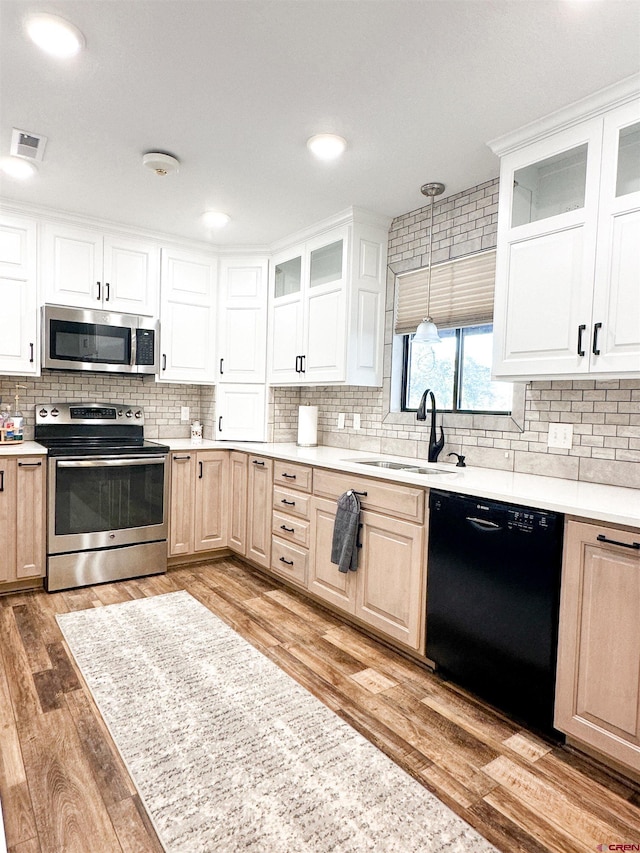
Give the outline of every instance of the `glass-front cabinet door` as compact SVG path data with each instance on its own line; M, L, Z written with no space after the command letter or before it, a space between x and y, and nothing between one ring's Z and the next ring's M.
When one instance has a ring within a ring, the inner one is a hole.
M297 382L300 378L303 352L304 312L303 294L305 267L304 244L275 256L272 260L271 292L273 297L270 307L269 360L269 381L273 384Z
M348 232L345 228L319 236L307 244L309 263L309 285L305 300L306 306L305 339L303 368L305 380L311 382L327 382L340 381L344 378L346 351L345 311L346 307L346 257Z
M592 370L613 373L632 371L640 375L640 98L611 111L604 119L603 152L598 223L598 239L593 306L593 318L594 330L591 342Z
M284 260L274 266L274 295L275 299L300 293L302 285L302 257L299 255L287 260Z
M588 372L593 271L595 262L602 134L602 118L597 118L543 138L502 157L499 209L497 269L496 276L502 286L496 288L494 325L498 332L494 339L496 348L494 373L496 377L577 374Z

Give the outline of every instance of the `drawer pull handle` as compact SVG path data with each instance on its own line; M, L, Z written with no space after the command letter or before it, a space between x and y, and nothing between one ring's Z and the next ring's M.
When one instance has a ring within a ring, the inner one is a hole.
M286 526L284 524L280 526L280 530L281 529L289 533L294 533L295 531L295 529L294 528L290 528Z
M620 546L636 550L640 550L640 542L627 543L620 541L607 538L605 535L601 534L597 536L597 540L604 543L617 545Z
M254 460L256 459L252 460L252 463L256 465L262 466L266 465L264 461Z
M285 499L282 499L281 502L282 503L288 506L295 506L295 501L289 501Z
M173 457L173 461L186 461L191 459L190 455L185 455L187 456L175 456Z
M353 490L353 494L359 495L360 496L367 497L368 493L367 491L357 491Z
M296 480L296 475L294 474L289 474L285 472L280 475L285 478L292 479Z
M18 467L40 467L42 464L41 460L37 462L28 463L20 462L18 463Z
M280 561L288 565L293 566L294 564L294 562L288 560L283 557L279 557Z

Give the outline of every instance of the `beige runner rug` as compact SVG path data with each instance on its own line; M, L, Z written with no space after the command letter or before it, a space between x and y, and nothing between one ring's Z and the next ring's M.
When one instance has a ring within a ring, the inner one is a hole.
M61 630L123 758L166 851L173 853L236 853L365 853L490 853L496 849L390 759L191 596L183 591L57 616Z

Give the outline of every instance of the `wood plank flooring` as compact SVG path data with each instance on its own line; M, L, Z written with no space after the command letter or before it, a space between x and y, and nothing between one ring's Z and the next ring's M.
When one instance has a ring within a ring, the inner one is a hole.
M441 679L233 558L213 563L171 570L169 574L52 594L41 591L13 594L0 598L0 788L9 853L160 853L161 847L110 736L67 651L54 614L185 589L193 595L392 758L505 853L593 853L599 845L640 844L640 793L638 788L578 754L538 738Z

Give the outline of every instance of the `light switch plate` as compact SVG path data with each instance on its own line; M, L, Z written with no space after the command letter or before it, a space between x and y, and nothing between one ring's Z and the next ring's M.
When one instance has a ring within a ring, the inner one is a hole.
M188 422L190 417L190 410L188 406L181 406L181 422Z
M361 428L360 415L359 413L354 413L353 416L353 428L354 430L358 430Z
M548 447L570 449L572 445L573 429L573 425L564 423L550 423L548 434Z
M342 412L338 414L338 418L337 427L339 429L344 429L345 427L345 414L346 413Z

